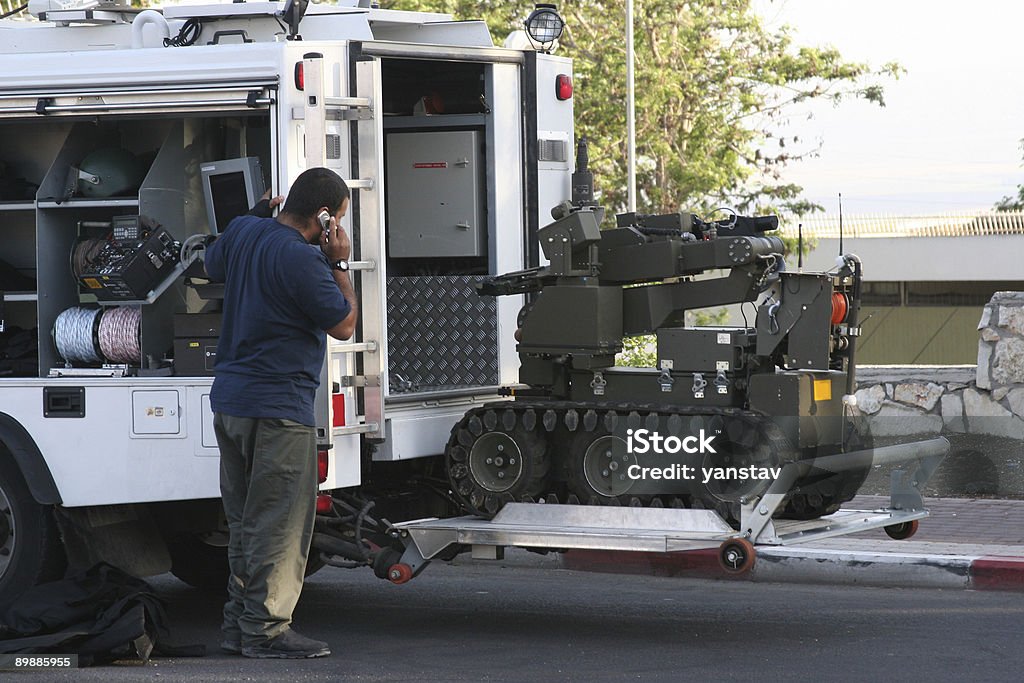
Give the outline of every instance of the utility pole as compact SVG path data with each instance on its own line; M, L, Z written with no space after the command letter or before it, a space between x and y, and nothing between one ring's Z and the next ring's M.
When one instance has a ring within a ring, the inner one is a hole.
M627 70L627 112L628 146L627 158L628 168L628 211L635 212L637 208L636 187L636 136L634 64L635 60L634 39L633 0L626 0L626 48Z

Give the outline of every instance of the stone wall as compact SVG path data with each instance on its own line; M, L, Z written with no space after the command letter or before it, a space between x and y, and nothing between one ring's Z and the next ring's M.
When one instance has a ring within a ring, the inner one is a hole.
M857 405L861 413L869 417L873 433L879 436L896 436L907 434L967 433L1024 439L1024 298L1024 292L998 292L984 308L979 325L978 366L870 366L858 369Z

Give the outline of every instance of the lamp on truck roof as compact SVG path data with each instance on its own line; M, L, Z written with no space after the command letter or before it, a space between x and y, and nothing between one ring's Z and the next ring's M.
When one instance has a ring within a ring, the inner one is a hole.
M288 27L288 40L302 40L301 35L299 33L299 26L308 8L309 0L287 0L286 4L283 10L280 14L281 18Z
M537 3L534 9L525 21L526 30L531 40L543 50L548 50L561 35L565 25L564 21L558 13L555 5L547 3Z

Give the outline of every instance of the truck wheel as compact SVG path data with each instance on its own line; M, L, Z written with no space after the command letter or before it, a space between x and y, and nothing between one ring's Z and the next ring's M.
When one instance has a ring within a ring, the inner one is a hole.
M227 535L221 532L211 534L191 534L170 539L167 544L172 561L171 573L185 583L205 591L225 593L229 576L229 570L227 556ZM325 566L319 555L311 553L307 561L305 576L309 576Z
M32 497L19 469L8 451L0 444L0 606L4 605L33 585L62 578L66 565L65 554L51 506L38 504Z

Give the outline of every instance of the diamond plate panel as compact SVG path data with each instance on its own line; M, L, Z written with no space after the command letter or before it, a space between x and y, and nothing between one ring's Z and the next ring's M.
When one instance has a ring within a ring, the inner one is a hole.
M337 160L341 158L341 136L336 134L327 134L325 147L326 153L326 159L331 160Z
M423 276L419 277L392 277L388 279L387 294L390 388L391 394L464 387L498 385L497 322L497 305L494 297L480 297L473 286L484 278L472 276Z

